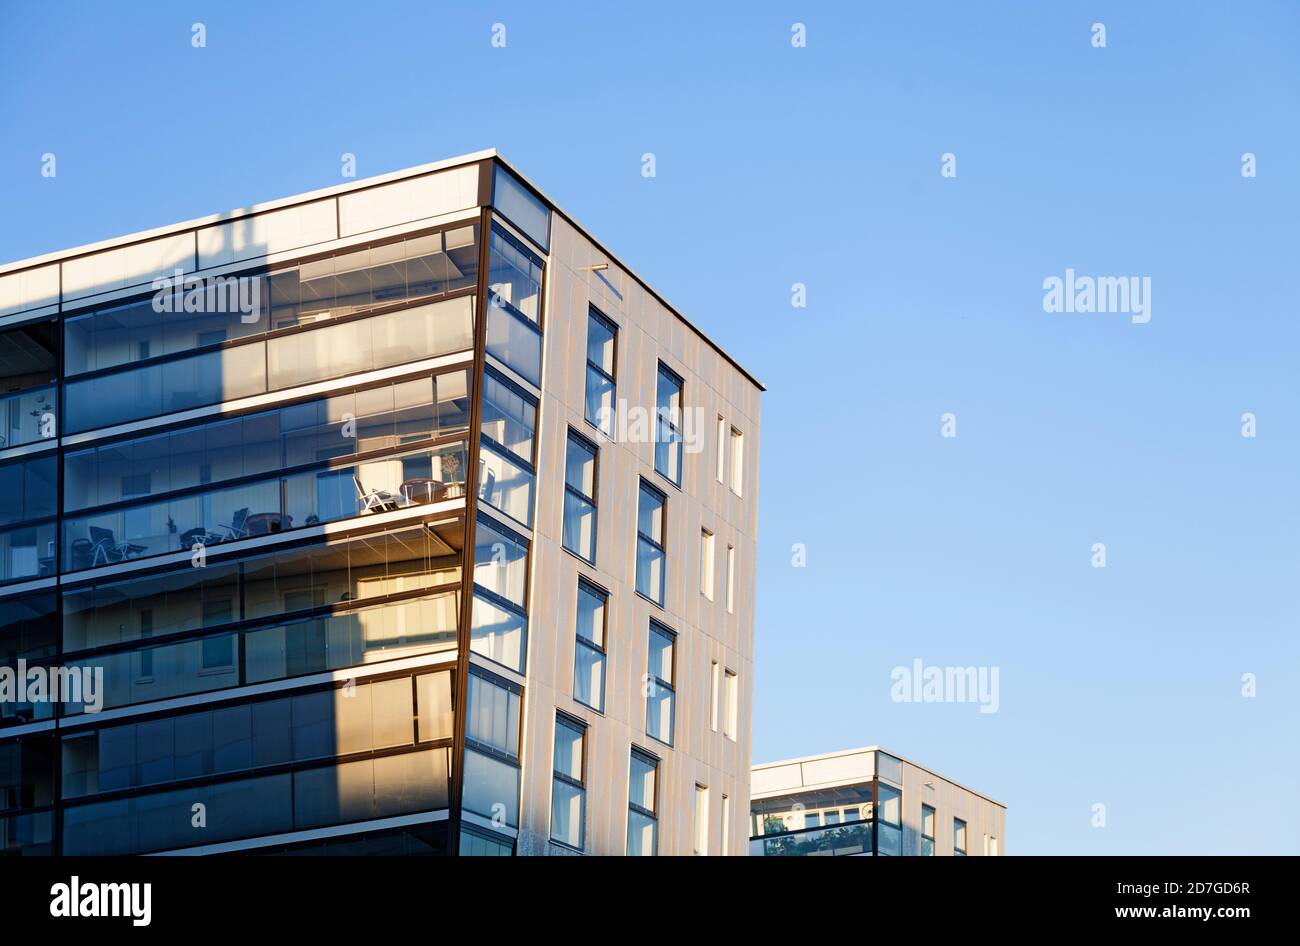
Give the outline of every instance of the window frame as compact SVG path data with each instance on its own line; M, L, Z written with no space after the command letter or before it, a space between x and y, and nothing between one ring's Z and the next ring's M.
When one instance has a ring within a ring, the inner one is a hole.
M653 618L650 618L647 640L647 665L646 684L667 691L670 695L670 708L669 729L666 740L650 732L649 721L650 701L654 693L646 692L646 733L647 737L672 748L675 744L676 698L677 694L676 683L678 664L678 634L670 628ZM650 648L656 633L668 638L671 648L670 672L672 677L672 681L665 681L649 663Z
M954 856L967 856L968 830L968 824L964 819L953 817L953 852ZM961 846L958 846L958 839L961 838Z
M684 476L684 445L685 439L682 430L685 414L685 378L660 359L657 364L654 421L655 460L653 465L656 473L666 481L681 490ZM663 408L660 402L660 382L666 378L677 383L677 397L679 404L679 415L677 421L672 421L670 409ZM673 479L666 471L659 468L659 446L665 443L670 449L675 446L677 451L677 478ZM661 426L664 422L669 424L676 439L667 441L661 440Z
M562 503L561 547L588 564L595 566L597 559L599 516L599 502L600 450L597 444L569 425L566 436L565 467L563 486L565 498L571 494L591 506L593 515L591 548L592 556L588 558L576 549L570 548L565 537L566 503ZM591 451L592 459L592 495L587 497L569 483L568 456L568 447L571 442Z
M668 558L667 533L667 513L668 495L642 476L639 480L636 530L637 548L633 563L634 573L633 585L636 594L660 608L664 608L666 597ZM639 547L642 540L663 555L663 563L660 575L659 599L653 598L643 592L640 588L635 576L639 566ZM662 541L658 541L641 531L640 510L640 499L642 491L647 491L659 497L659 513Z
M581 636L578 632L577 607L575 606L574 634L575 646L573 700L578 703L604 716L608 659L609 592L584 576L578 575L578 601L583 591L583 585L587 587L589 593L600 596L603 600L602 613L601 641L599 645ZM578 648L589 647L601 656L600 707L593 706L577 696Z
M548 838L551 843L557 844L569 850L585 852L587 783L589 750L588 745L589 728L585 722L558 709L555 716L555 729L564 726L578 733L581 743L580 779L576 780L567 774L558 771L555 762L554 732L552 744L552 803L548 829ZM555 836L554 829L554 800L555 784L557 780L578 791L581 800L579 810L579 845L575 846Z
M632 743L629 754L628 807L629 815L634 812L650 820L654 827L652 856L658 856L658 834L661 794L661 759L654 753L641 748ZM649 810L631 800L631 768L633 760L639 757L643 764L650 766L654 774L653 810ZM625 855L627 852L627 839L625 838Z
M921 856L936 856L935 834L937 819L937 809L933 806L922 802L920 824ZM931 833L926 835L926 818L928 812ZM929 844L928 855L925 849L927 840Z
M606 437L612 438L616 427L617 403L617 374L619 350L619 326L594 305L589 303L588 310L588 326L586 351L584 355L588 371L594 370L612 386L612 402L614 406L609 418L611 430L605 431L600 425L587 415L587 406L589 402L589 375L584 375L584 421ZM611 332L613 345L613 375L607 373L602 366L594 364L590 358L590 339L592 322L600 322Z

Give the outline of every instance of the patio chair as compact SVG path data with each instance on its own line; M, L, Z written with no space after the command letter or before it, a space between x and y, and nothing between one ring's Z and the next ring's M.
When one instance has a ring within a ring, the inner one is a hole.
M401 507L402 503L399 497L385 490L377 489L367 491L357 476L353 475L353 480L358 502L362 508L361 513L393 511Z
M121 563L129 559L131 555L143 553L147 548L132 543L117 543L113 530L92 526L88 528L91 542L91 556L92 566Z
M213 538L218 542L236 540L249 537L248 520L250 509L246 507L242 507L234 511L230 525L218 525L219 529L224 530L225 534L209 534L209 537Z

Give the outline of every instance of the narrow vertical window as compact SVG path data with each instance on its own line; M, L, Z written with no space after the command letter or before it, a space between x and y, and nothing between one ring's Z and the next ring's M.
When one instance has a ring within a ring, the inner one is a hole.
M727 583L726 588L726 608L728 613L734 613L735 574L736 570L735 554L735 550L734 546L728 545L727 549L726 578Z
M695 796L693 854L705 857L708 853L708 843L709 827L708 823L709 793L708 787L696 784L695 789Z
M565 486L563 513L563 546L589 563L595 563L597 510L596 502L597 480L597 447L585 438L570 429L567 442Z
M730 840L731 802L729 797L725 793L721 797L721 841L720 852L721 856L730 856Z
M666 495L642 481L639 494L637 550L636 559L636 588L637 592L662 607L664 602L665 574L665 517Z
M726 723L725 733L728 738L734 741L738 739L738 678L735 672L727 670L725 674L725 691Z
M575 667L573 696L575 700L600 712L604 711L607 615L607 593L579 578L577 598Z
M725 483L726 450L727 446L727 430L726 423L722 415L718 415L716 422L716 479L718 483Z
M730 488L737 496L743 496L744 452L744 442L743 433L733 426L730 433L731 453L731 481Z
M658 373L656 407L656 434L655 469L675 485L681 486L682 428L682 409L683 380L660 362Z
M633 747L631 751L629 782L629 805L627 835L627 856L653 856L657 854L657 830L659 813L658 772L658 759Z
M921 856L935 856L935 809L928 805L922 805L921 814Z
M721 669L718 661L711 661L710 693L711 717L711 730L716 733L719 728L720 675Z
M555 729L550 839L580 851L584 848L585 827L585 742L586 728L579 722L561 714L557 714Z
M965 821L954 817L953 824L953 840L954 856L967 856L967 826Z
M649 631L649 657L645 689L647 696L646 729L648 735L665 744L672 746L675 716L675 648L676 636L673 632L652 620Z
M711 601L714 597L714 569L715 549L714 534L707 529L701 529L700 587L700 592Z
M615 375L617 326L593 307L589 311L586 362L585 419L607 436L612 437L615 423L616 385Z

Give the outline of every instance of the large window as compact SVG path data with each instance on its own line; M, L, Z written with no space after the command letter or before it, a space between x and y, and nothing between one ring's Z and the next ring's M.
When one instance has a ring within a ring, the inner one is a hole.
M466 295L378 315L333 322L305 331L278 334L266 339L72 381L65 386L67 428L73 433L210 405L305 384L403 364L464 350L472 346L474 297Z
M653 856L657 854L657 832L659 812L658 769L658 759L633 747L631 751L629 781L629 807L627 833L627 856Z
M33 459L26 459L0 464L0 528L31 520L53 517L57 510L57 481L58 469L57 456L50 454Z
M471 666L467 707L466 740L462 804L464 809L492 821L514 827L519 825L519 790L520 714L522 694L518 687Z
M563 547L594 565L596 559L597 519L596 495L597 489L597 447L585 438L570 429L567 440L565 486L563 513Z
M936 813L934 807L927 805L922 805L921 814L921 856L935 856L935 821Z
M636 588L637 592L660 606L664 604L666 554L665 545L665 531L666 495L643 481L640 485L638 512L638 532L636 558Z
M155 294L67 316L65 323L65 371L69 376L143 362L275 331L395 305L425 302L476 286L478 265L477 224L461 224L442 231L338 251L326 257L267 272L254 272L207 281L197 293L197 283L187 288L182 306L175 306L175 293L168 291L159 301L174 311L155 310Z
M377 514L463 495L466 446L460 440L399 454L387 454L347 464L330 461L281 475L242 481L215 488L203 488L138 504L123 504L63 520L63 570L76 571L148 557L294 530L363 515Z
M902 856L901 793L899 789L878 781L877 786L877 855Z
M535 459L536 399L489 367L485 372L482 411L479 493L481 499L525 526L532 526Z
M586 361L585 419L610 438L614 435L616 400L616 348L617 326L592 306L589 311Z
M577 591L575 668L574 675L574 699L600 712L604 712L608 597L605 591L580 578Z
M471 650L520 673L524 670L527 616L526 603L528 568L528 542L523 538L480 514L475 532L474 595Z
M557 714L555 730L550 838L576 850L583 850L585 836L586 754L585 749L586 729L583 724L562 714Z
M681 486L682 470L682 438L683 408L682 399L683 381L678 375L660 363L658 370L656 409L657 426L655 456L655 470L676 485Z
M219 619L231 621L285 620L314 611L359 605L388 598L459 587L464 524L459 517L440 522L356 537L345 541L294 546L229 563L210 558L206 568L194 568L189 564L140 578L109 580L64 590L62 596L64 653L213 628Z
M953 818L953 849L954 856L967 856L967 824L963 819Z
M649 654L645 690L647 697L647 734L661 742L672 746L675 717L675 654L676 634L652 620L649 629Z
M540 387L541 373L542 334L540 329L542 260L499 227L493 226L490 243L489 298L487 351L536 386Z
M54 661L58 652L58 629L56 595L48 591L25 596L0 599L0 667L17 675L18 660L24 660L29 667L43 667ZM0 701L0 727L23 724L52 717L54 704L47 700L17 702L16 695Z
M549 227L550 211L546 204L536 196L503 167L499 164L495 166L493 204L500 212L545 250L549 248Z
M416 676L414 688L410 676L375 681L359 680L344 688L297 691L294 695L79 732L64 737L62 744L63 797L72 798L251 771L260 768L417 745L414 721L419 720L419 743L451 741L452 671L443 670Z
M378 451L396 449L405 444L463 434L468 427L468 371L459 369L443 374L337 394L324 398L189 426L181 429L70 452L65 456L64 509L70 511L133 500Z
M57 561L56 528L53 518L57 510L57 459L53 454L33 459L27 459L0 465L0 583L55 574Z

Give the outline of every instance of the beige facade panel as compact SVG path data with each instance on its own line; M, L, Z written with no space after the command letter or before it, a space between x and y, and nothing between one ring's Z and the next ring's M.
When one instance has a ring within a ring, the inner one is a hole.
M0 316L57 305L59 298L59 264L54 264L0 276Z
M338 209L334 198L241 218L199 230L197 236L200 269L205 269L306 247L338 238L337 217Z
M478 165L469 165L450 170L345 194L338 197L339 229L341 238L478 206Z
M71 259L63 263L63 299L67 301L151 283L154 278L172 276L177 269L189 274L195 270L195 239L193 231L177 234Z

